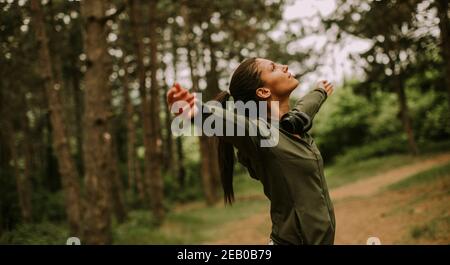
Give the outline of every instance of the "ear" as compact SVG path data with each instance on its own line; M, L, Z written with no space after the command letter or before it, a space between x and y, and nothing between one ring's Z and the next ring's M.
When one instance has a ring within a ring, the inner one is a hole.
M269 89L265 87L261 87L256 90L256 96L261 99L266 99L270 98L271 94L271 93L270 89Z

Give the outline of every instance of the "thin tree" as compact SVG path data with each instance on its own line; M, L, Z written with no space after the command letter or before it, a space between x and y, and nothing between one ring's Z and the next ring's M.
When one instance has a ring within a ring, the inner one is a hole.
M38 43L39 59L41 75L44 82L50 116L51 125L53 130L53 147L58 158L58 166L60 174L62 178L62 182L65 193L66 211L71 232L74 235L79 235L80 231L81 211L80 191L79 178L75 164L70 154L69 144L66 126L65 126L60 95L61 87L61 83L55 80L51 63L51 56L49 50L49 40L46 32L43 12L39 0L31 0L32 18L34 22L36 37Z

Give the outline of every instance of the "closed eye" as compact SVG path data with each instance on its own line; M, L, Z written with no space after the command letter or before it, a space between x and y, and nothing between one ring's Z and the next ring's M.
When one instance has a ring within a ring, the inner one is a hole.
M273 63L271 63L272 67L272 71L276 70L275 69L275 64Z

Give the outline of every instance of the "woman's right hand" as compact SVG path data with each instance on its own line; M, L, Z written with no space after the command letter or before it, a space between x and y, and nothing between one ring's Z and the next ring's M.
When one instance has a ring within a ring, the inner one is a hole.
M173 114L178 115L182 114L187 115L188 118L192 118L198 111L197 107L195 106L196 98L194 94L190 93L187 89L182 87L177 81L169 90L167 93L166 98L170 111L176 102L180 102L178 106L179 107L178 111Z

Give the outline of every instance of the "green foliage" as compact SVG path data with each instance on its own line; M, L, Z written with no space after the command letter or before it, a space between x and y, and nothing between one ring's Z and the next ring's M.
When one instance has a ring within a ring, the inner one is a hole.
M442 141L450 138L450 113L448 104L446 99L446 95L442 92L433 90L423 93L416 89L408 90L409 101L412 102L411 107L411 115L414 117L413 122L414 130L416 134L416 138L419 142L436 141Z
M342 154L347 149L353 146L358 146L364 143L368 135L369 125L369 118L373 111L373 106L364 98L353 93L350 87L343 87L336 90L335 94L328 99L315 119L315 123L313 131L314 136L325 160L330 159L338 154Z
M4 233L0 238L0 244L26 244L24 245L36 244L57 245L66 244L66 241L69 235L68 231L63 225L59 225L55 223L45 222L40 223L32 224L19 224L15 230Z
M398 116L398 101L395 94L381 91L374 92L369 99L352 92L354 87L360 84L355 82L345 87L337 88L335 94L328 99L315 119L315 124L312 132L323 156L326 161L336 160L347 163L382 155L407 152L407 138ZM438 144L433 146L433 142L443 143L450 138L450 114L446 97L443 92L431 90L422 92L412 85L406 90L415 137L420 147L424 147L428 152L435 148L443 150Z
M348 149L345 153L341 155L336 158L336 162L342 164L349 163L353 163L375 157L379 157L390 154L407 153L407 140L405 135L401 134L397 134L382 139L376 140L366 144Z
M1 228L6 229L13 229L20 219L20 210L18 202L18 197L16 191L15 176L6 170L0 170L0 222Z
M65 203L64 192L61 190L57 192L52 193L45 189L35 189L32 194L33 198L33 219L37 221L49 221L60 222L65 220L66 216L65 207L66 207Z
M398 118L398 100L395 94L377 91L373 93L370 103L374 106L374 111L369 119L369 136L370 140L377 140L397 134L402 133L402 128L400 120Z
M165 190L166 198L169 202L187 202L197 200L203 198L204 194L202 188L202 182L200 174L200 161L191 161L187 160L185 164L186 174L185 180L184 187L180 187L179 180L174 176L167 174L164 177L164 186Z

